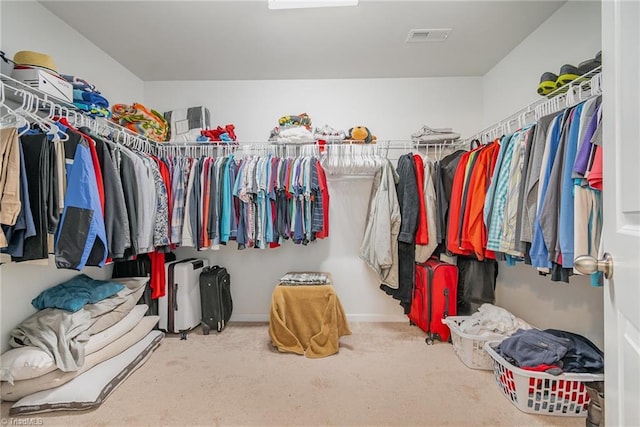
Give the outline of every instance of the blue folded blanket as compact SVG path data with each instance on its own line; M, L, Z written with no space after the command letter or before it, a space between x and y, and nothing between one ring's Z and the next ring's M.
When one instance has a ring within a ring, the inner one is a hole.
M65 282L60 284L46 290L41 293L35 298L31 302L34 308L41 310L47 308L56 308L66 310L71 312L75 312L83 308L87 304L93 304L103 300L114 295L126 286L118 283L93 279L83 274L81 274Z
M100 107L105 108L109 108L109 103L107 99L98 93L94 92L88 92L76 89L74 89L73 94L74 102L81 101L90 104L94 104Z
M79 101L74 100L74 105L78 108L88 113L93 117L98 117L111 118L111 113L108 108L101 107L95 104Z

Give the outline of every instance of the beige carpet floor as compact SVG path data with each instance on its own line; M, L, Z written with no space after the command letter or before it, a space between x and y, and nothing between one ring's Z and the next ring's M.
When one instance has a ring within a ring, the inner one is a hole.
M196 329L185 342L169 335L147 362L110 395L98 409L81 412L60 412L31 416L38 425L95 426L156 426L160 425L247 426L497 426L585 426L585 418L532 415L521 412L506 399L497 388L492 372L467 369L456 356L451 345L444 343L426 346L421 330L403 323L352 323L352 336L341 337L341 347L338 354L323 359L309 359L299 355L280 353L271 346L267 324L232 323L220 334L205 336ZM11 419L8 414L11 403L5 401L2 405L2 425L19 425L21 420Z

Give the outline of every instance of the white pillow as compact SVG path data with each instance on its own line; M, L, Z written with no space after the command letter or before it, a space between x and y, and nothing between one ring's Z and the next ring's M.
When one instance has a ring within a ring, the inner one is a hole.
M148 305L140 304L134 307L126 316L112 326L97 334L91 335L85 346L85 355L91 354L111 343L132 329L141 321L148 309Z
M15 381L24 380L38 377L46 374L56 369L55 363L52 357L42 349L32 346L25 346L12 349L0 356L1 360L0 381L7 381L13 385ZM85 355L91 354L103 348L128 332L136 326L144 316L148 309L148 305L136 305L124 318L112 326L97 334L91 336L85 346Z
M44 390L52 389L68 382L102 362L118 355L145 337L154 327L158 321L158 316L145 316L134 328L110 344L92 354L86 356L84 365L78 371L64 372L58 369L41 376L22 381L16 381L14 385L9 384L5 382L0 383L0 399L7 401L16 401L28 395Z
M151 353L160 343L165 334L159 331L151 331L135 344L117 355L99 364L68 382L58 387L34 393L24 397L12 406L9 412L10 415L17 415L32 414L52 411L85 410L96 408L134 371L139 367L150 357Z
M51 372L57 368L51 356L41 349L33 346L26 346L9 350L0 356L1 361L0 376L0 381L9 381L12 385L14 380L20 380L34 378L45 374Z

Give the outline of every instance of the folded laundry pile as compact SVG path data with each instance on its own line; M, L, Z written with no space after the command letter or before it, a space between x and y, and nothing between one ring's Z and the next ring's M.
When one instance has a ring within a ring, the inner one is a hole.
M73 86L73 104L80 109L95 117L103 117L108 118L112 115L109 109L109 102L94 85L83 79L75 76L62 74L62 77Z
M131 105L123 104L115 104L112 108L112 115L111 120L120 125L151 140L158 142L163 142L167 140L169 130L169 126L162 114L139 103L135 103Z
M338 142L341 143L346 137L345 131L341 130L337 130L330 126L325 124L322 128L315 127L313 134L314 138L319 141L324 141L327 143L334 143Z
M434 144L454 141L460 139L460 134L451 128L432 128L426 125L424 125L421 129L411 134L411 138L413 142L421 144Z
M494 349L512 364L526 370L541 371L556 375L566 372L579 373L602 373L604 368L604 353L588 339L580 335L565 331L550 329L544 330L531 329L517 331L511 336L503 341Z
M321 273L311 272L305 273L301 272L299 273L289 272L283 276L280 280L280 285L319 285L330 284L331 282L328 275L325 273Z
M525 330L532 328L529 324L523 320L515 316L507 310L489 303L485 303L480 306L477 311L462 322L459 326L462 332L478 336L499 334L502 335L511 335L519 329Z
M298 143L302 144L315 142L314 134L311 132L312 126L312 121L307 113L302 113L298 115L290 115L279 117L278 124L271 132L269 137L269 141L277 143Z
M230 144L235 143L237 139L235 132L235 126L232 124L228 124L224 127L218 126L214 129L201 130L201 136L196 140L200 141L223 142Z

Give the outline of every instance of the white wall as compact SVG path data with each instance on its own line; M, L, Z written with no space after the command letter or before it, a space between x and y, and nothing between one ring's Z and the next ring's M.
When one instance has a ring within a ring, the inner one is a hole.
M203 105L211 110L213 126L234 123L239 139L243 141L265 141L280 116L308 112L315 125L321 126L325 124L344 129L360 124L368 126L381 140L410 139L410 134L425 124L435 127L452 127L467 134L481 125L481 78L433 78L427 79L301 80L279 81L221 81L145 82L145 101L161 111ZM262 250L249 249L239 252L234 243L218 252L206 251L197 254L227 267L231 273L234 310L232 320L268 320L272 288L286 271L331 271L340 299L350 320L407 321L399 304L381 291L375 275L357 255L363 234L372 178L329 179L330 196L330 237L303 247L288 242L282 248ZM180 249L179 256L196 255L194 250Z
M1 35L0 47L10 57L19 50L32 50L49 54L54 60L60 73L77 75L91 82L113 103L139 101L143 101L143 84L141 80L37 2L31 1L9 2L3 0L0 4ZM66 280L78 273L70 270L58 270L51 266L29 262L21 264L0 264L0 351L4 351L8 345L8 338L10 330L35 311L29 303L41 291ZM103 279L110 276L110 267L103 269L89 268L82 271L93 278Z
M536 91L541 76L546 70L558 75L561 65L570 64L576 66L585 59L593 58L601 48L601 40L600 1L580 0L578 1L569 1L517 46L483 77L483 96L484 126L492 125L540 98Z
M475 130L480 123L481 78L407 78L401 79L283 80L253 81L164 81L145 82L144 98L149 106L161 111L204 105L211 111L213 126L234 123L239 141L266 141L271 130L275 127L280 116L305 112L309 114L315 126L327 125L344 130L357 125L366 125L381 140L410 139L410 135L425 124L435 127L450 127L468 133Z
M95 85L109 101L111 105L118 103L144 102L143 95L143 81L136 76L63 21L37 2L29 0L0 2L1 27L0 47L10 59L19 50L31 50L47 54L53 58L59 73L75 75L84 79Z
M557 74L561 65L568 63L575 65L597 53L601 48L600 2L588 1L569 1L537 29L483 77L484 128L501 120L539 98L536 91L540 75L547 70ZM584 335L603 349L604 334L603 289L592 287L586 277L572 277L569 284L551 282L548 278L541 276L530 266L520 265L510 268L501 262L496 291L497 303L538 327L563 329Z

